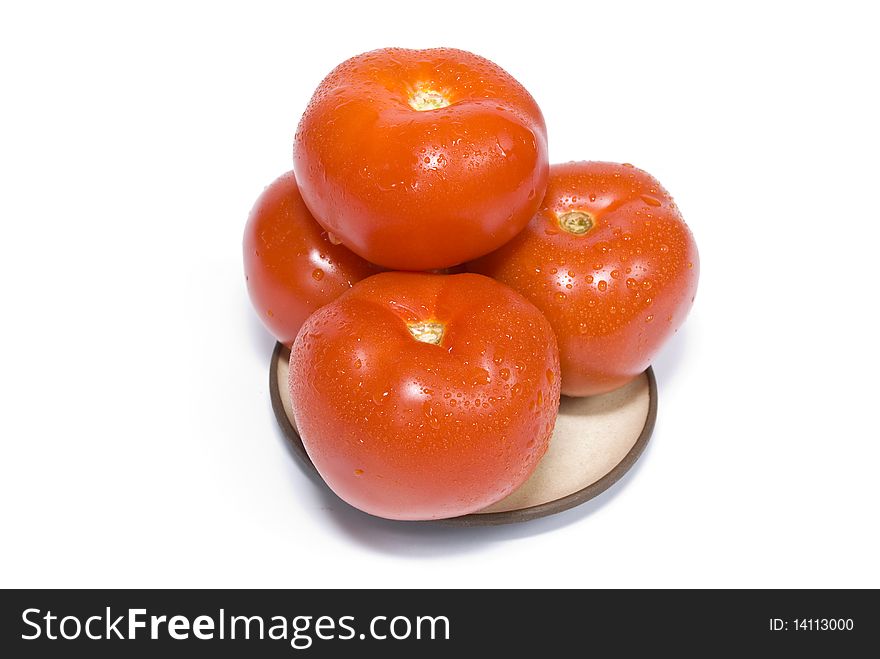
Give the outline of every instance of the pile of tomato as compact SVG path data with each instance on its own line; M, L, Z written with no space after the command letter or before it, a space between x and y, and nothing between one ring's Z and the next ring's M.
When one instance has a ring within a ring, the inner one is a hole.
M298 432L320 475L341 498L370 514L396 519L437 519L475 512L503 498L527 479L548 447L561 396L589 396L611 391L639 375L685 319L696 293L699 267L696 243L668 192L649 174L629 164L585 161L549 166L545 120L535 100L510 74L484 58L455 49L383 49L359 55L339 65L322 81L300 120L294 142L294 167L264 190L249 216L244 239L245 272L251 301L270 333L291 348L289 390Z

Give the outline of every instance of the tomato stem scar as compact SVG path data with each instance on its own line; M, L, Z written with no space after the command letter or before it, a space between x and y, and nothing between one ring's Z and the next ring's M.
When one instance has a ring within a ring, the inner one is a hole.
M426 89L422 88L411 93L409 99L409 105L417 111L428 111L446 107L450 105L448 98L442 93L431 89Z
M594 221L591 215L583 211L571 211L560 215L557 219L559 224L562 229L574 235L582 235L588 232L594 225Z
M418 341L435 345L440 345L443 337L445 327L442 323L434 321L426 321L417 323L408 323L407 327L414 339Z

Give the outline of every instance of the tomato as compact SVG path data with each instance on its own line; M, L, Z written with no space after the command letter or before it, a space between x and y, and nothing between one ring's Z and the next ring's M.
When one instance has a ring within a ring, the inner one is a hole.
M696 294L699 266L696 244L671 197L655 178L631 165L602 162L579 162L552 166L547 192L541 207L524 232L501 249L469 265L470 270L490 275L519 291L543 311L553 327L559 342L562 371L562 393L573 397L596 394L619 387L646 369L661 347L684 321Z
M281 342L290 346L305 319L315 310L339 296L356 282L379 271L377 267L365 261L342 246L331 243L325 231L315 222L301 198L293 171L278 178L262 193L252 210L245 228L243 244L245 273L248 291L253 305L267 329Z
M528 477L546 450L558 411L560 378L557 344L549 323L534 306L513 290L488 278L469 273L453 275L390 272L369 277L308 318L291 351L289 386L296 424L309 455L326 483L346 502L376 516L406 520L447 518L477 511L503 498Z
M528 222L542 199L548 173L546 129L542 113L533 98L514 78L492 62L468 52L451 49L410 50L393 48L369 52L343 62L322 81L301 119L294 141L294 166L306 204L323 227L366 260L394 269L423 270L446 268L487 253L513 238Z

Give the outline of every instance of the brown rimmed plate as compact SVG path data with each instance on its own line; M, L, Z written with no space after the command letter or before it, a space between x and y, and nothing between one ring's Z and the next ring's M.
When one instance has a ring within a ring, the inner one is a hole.
M642 453L652 434L657 414L657 390L653 370L649 367L644 373L627 385L607 394L585 398L562 397L559 414L549 449L530 478L506 498L477 513L432 522L446 525L469 526L496 525L527 521L564 511L584 503L608 489L630 469ZM276 419L295 453L314 475L320 478L297 432L287 390L290 350L277 342L270 364L270 397Z

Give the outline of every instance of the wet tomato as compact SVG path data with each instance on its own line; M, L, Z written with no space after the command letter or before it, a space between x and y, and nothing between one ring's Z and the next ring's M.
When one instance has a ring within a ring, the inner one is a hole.
M600 162L579 162L552 166L548 188L540 210L521 234L497 251L469 265L470 270L489 275L519 291L543 311L553 327L559 342L562 371L562 393L573 396L591 395L615 389L645 370L664 343L682 324L692 304L697 286L699 264L696 244L672 199L655 178L631 165Z
M425 270L446 268L487 253L513 238L529 221L543 197L548 172L546 127L541 111L531 95L516 80L494 63L471 53L450 49L411 50L392 48L364 53L337 66L318 87L300 122L294 141L294 166L305 201L317 220L346 246L369 261L399 270Z
M289 387L296 423L307 451L324 480L343 500L375 516L408 520L447 518L477 511L503 498L527 478L545 451L558 412L560 376L557 345L550 324L532 304L513 290L491 279L475 274L442 275L394 272L371 276L309 317L291 351Z
M265 326L280 342L290 346L305 319L315 310L339 296L356 282L379 271L377 267L365 261L342 246L330 242L327 234L313 218L301 198L293 171L283 175L266 188L252 209L245 229L243 244L245 275L250 298Z

